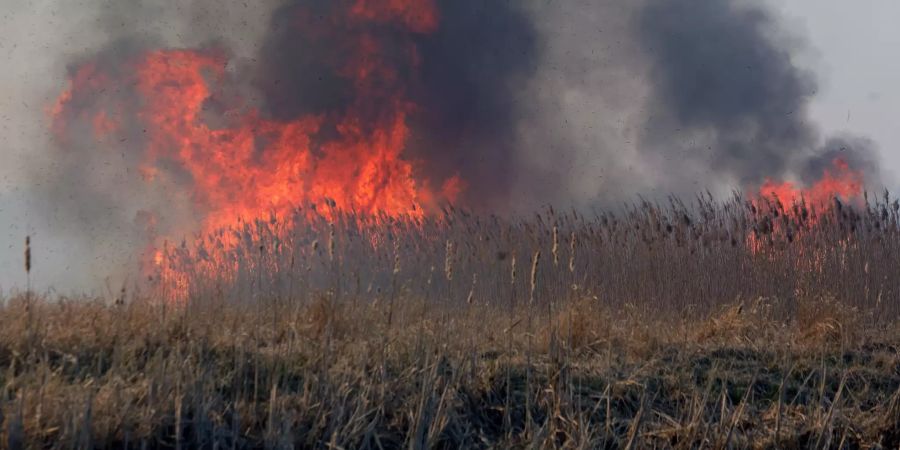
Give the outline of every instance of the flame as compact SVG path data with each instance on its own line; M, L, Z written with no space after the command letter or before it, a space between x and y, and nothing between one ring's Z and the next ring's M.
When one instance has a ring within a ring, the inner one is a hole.
M289 119L273 119L242 97L227 52L213 48L153 49L129 55L111 63L98 56L71 69L68 86L48 109L53 134L62 148L110 148L121 141L140 150L135 163L136 182L152 185L169 181L174 177L188 181L178 184L190 200L197 218L191 223L162 226L166 211L142 211L135 220L146 226L148 242L140 256L144 273L161 283L169 298L182 297L189 287L189 274L201 270L214 271L228 266L227 251L241 243L241 236L254 221L278 218L281 229L289 229L292 221L305 219L297 210L305 208L306 214L331 219L346 212L357 218L403 218L414 222L427 214L439 214L441 203L454 202L466 186L457 175L439 181L423 177L419 163L404 155L411 133L408 122L419 106L410 100L400 74L419 65L418 49L411 42L389 49L373 34L372 25L403 29L410 34L433 33L440 19L434 0L348 0L328 21L311 20L311 12L299 8L294 24L314 38L319 35L338 38L342 60L335 64L335 73L351 83L352 99L348 106ZM189 245L169 245L189 232L198 238ZM180 261L206 261L210 267L185 269Z
M811 186L805 189L796 187L793 183L787 181L779 182L767 179L760 189L760 197L779 202L786 207L803 202L815 206L826 205L835 198L842 198L846 200L857 198L863 193L863 172L851 169L847 163L841 158L835 158L832 162L833 170L826 168L823 172L823 176Z
M758 197L751 200L753 217L756 222L753 232L746 235L746 243L754 254L762 253L767 241L770 246L777 240L786 240L790 243L801 234L817 225L821 217L815 212L831 209L833 200L859 201L863 193L864 177L862 171L854 170L841 158L835 158L832 162L832 167L823 169L822 177L810 186L805 188L797 187L793 182L767 179L760 188ZM782 220L777 220L780 215Z
M48 110L52 120L52 131L64 148L79 135L80 130L89 129L94 143L124 142L129 131L141 130L138 175L144 183L153 184L174 168L190 180L187 190L199 217L190 228L199 236L212 236L219 229L240 228L240 223L273 216L291 217L298 206L319 205L318 214L332 214L336 209L362 215L414 218L439 211L440 202L454 202L466 184L455 176L434 185L420 173L418 163L403 156L410 136L408 120L418 107L408 99L403 89L383 89L398 84L398 70L390 61L397 56L380 47L379 41L363 30L342 38L350 56L339 64L338 74L352 82L354 99L347 109L317 113L286 120L271 119L232 92L222 95L234 83L227 54L216 49L155 49L132 55L114 65L90 60L73 69L68 86ZM336 21L400 25L413 33L432 33L438 26L438 12L433 0L354 0ZM188 231L175 229L156 234L144 260L157 267L164 265L169 251L159 249L162 243ZM405 55L413 68L418 66L417 51L411 43ZM216 126L210 124L209 114L216 115ZM375 103L378 114L371 114Z
M352 112L336 123L339 139L320 145L321 157L314 154L314 141L325 119L320 116L309 116L285 123L262 119L257 111L253 110L238 115L232 126L222 129L212 129L201 119L204 103L212 95L203 73L216 78L224 76L224 60L192 51L158 51L145 56L137 71L137 87L147 101L142 118L156 131L151 135L142 172L152 174L162 160L175 161L190 174L194 182L194 201L209 211L203 222L206 232L231 225L238 217L249 218L262 217L273 211L283 215L299 205L333 199L339 208L371 214L382 213L392 215L421 213L424 201L435 197L417 179L412 162L402 159L409 132L405 122L409 108L399 100L390 114L377 127L364 127L360 118Z
M57 99L47 110L52 119L52 131L57 139L63 144L67 143L66 135L69 125L67 114L68 110L75 109L79 107L80 100L84 97L82 93L89 92L96 92L102 90L104 85L108 84L109 80L104 74L99 72L97 66L92 62L87 62L79 66L69 77L69 86L60 95ZM95 116L95 123L98 116L105 113L99 110ZM78 101L76 101L76 92L78 95Z
M387 20L399 20L412 31L422 33L429 33L434 32L438 25L437 9L433 0L357 0L351 10L353 15L372 21L379 22Z

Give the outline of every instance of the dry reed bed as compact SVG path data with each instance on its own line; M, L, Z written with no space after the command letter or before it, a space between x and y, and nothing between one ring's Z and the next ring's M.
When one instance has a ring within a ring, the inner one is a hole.
M896 447L900 442L900 410L897 314L898 203L887 198L853 207L837 202L817 208L745 201L737 197L723 204L702 197L688 207L674 199L666 206L644 203L590 216L552 211L512 221L449 209L441 216L423 219L360 218L351 214L297 212L296 218L261 220L197 239L198 245L167 245L163 265L141 286L125 286L118 295L99 300L17 297L4 300L0 315L0 405L3 443L10 447L261 448L652 447Z
M533 300L546 305L561 297L597 297L611 306L632 303L641 308L708 312L721 305L760 297L781 299L776 305L790 315L797 296L832 296L851 306L877 311L877 316L891 321L900 314L900 286L894 280L900 249L900 204L886 196L854 206L842 204L786 206L761 200L748 201L736 196L724 204L702 197L687 206L674 198L665 206L646 202L624 207L617 212L599 211L590 215L550 210L516 220L477 215L450 208L442 215L423 218L360 217L349 213L298 210L294 217L259 220L176 245L167 244L162 264L150 277L153 297L196 303L208 301L246 302L255 300L308 302L325 291L344 302L386 301L401 296L418 297L430 304L458 305L471 302L510 306Z
M393 304L338 305L324 298L309 305L270 305L260 309L235 305L210 305L176 310L138 301L125 305L107 305L98 301L37 301L14 298L0 310L0 406L4 444L61 448L179 447L242 448L381 448L526 447L532 440L540 447L592 448L632 446L715 447L895 447L900 441L900 375L896 349L900 336L895 328L871 329L865 315L834 302L803 300L794 319L784 320L767 301L730 306L707 316L654 319L632 307L611 309L591 299L564 301L549 322L534 320L532 334L525 330L529 308L524 307L510 315L489 306L473 305L464 310L434 308L422 315L421 302L403 298Z

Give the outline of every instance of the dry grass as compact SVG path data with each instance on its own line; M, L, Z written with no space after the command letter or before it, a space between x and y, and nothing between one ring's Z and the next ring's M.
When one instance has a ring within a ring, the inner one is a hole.
M718 205L702 199L689 209L674 200L666 209L648 203L591 218L554 212L513 222L452 211L438 219L368 221L354 216L261 221L206 238L196 246L169 246L165 264L146 286L133 286L111 299L6 298L0 308L0 416L3 445L12 448L527 448L818 448L897 447L900 443L900 391L897 264L900 248L897 205L886 199L855 211L844 204L809 213L734 201Z
M766 302L730 306L710 316L652 320L585 299L562 302L551 323L535 325L533 342L525 334L526 311L516 311L513 330L504 329L508 318L493 307L477 306L466 316L435 308L423 320L419 303L405 298L395 303L391 325L386 303L334 308L325 300L305 306L269 306L261 311L237 306L182 309L162 318L160 307L140 302L115 307L92 301L36 302L38 322L30 335L23 327L27 313L25 299L11 299L0 313L0 377L4 443L54 447L287 447L392 448L525 446L582 448L633 446L692 447L814 447L897 446L898 442L898 329L865 330L852 312L833 315L811 313L789 321L774 316Z

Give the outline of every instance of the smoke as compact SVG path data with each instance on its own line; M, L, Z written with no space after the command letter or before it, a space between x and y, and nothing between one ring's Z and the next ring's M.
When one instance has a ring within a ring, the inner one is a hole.
M864 174L864 178L870 187L878 187L878 183L881 183L881 169L875 143L870 139L865 137L849 135L839 135L829 137L822 146L818 147L814 154L801 162L796 175L803 183L809 185L821 177L824 171L831 168L835 159L839 159L847 163L849 167Z
M872 142L863 139L829 140L823 149L819 147L820 134L807 115L809 102L818 89L814 76L796 65L793 56L802 50L802 42L787 36L763 5L735 0L698 1L684 0L648 0L638 14L635 32L649 59L649 80L652 91L647 106L647 117L640 150L652 161L669 168L666 181L685 177L685 165L700 167L745 187L768 177L781 178L818 172L836 156L865 165L857 168L867 171L870 183L877 180ZM839 144L841 153L831 151Z
M124 142L91 142L80 128L69 134L73 141L63 143L55 140L47 111L66 86L77 67L92 60L106 69L127 70L125 63L130 55L149 48L221 45L230 49L238 59L253 54L271 13L263 5L224 8L212 2L180 2L177 8L155 0L124 2L109 0L75 0L61 3L53 0L13 1L0 5L0 25L6 30L0 48L10 66L0 73L0 93L4 100L0 109L5 135L4 150L0 154L0 228L7 231L0 238L5 257L0 258L0 289L24 285L20 249L26 233L32 235L35 262L32 274L37 290L51 287L73 292L106 291L108 280L114 288L125 279L134 280L136 254L149 237L156 210L174 218L192 218L190 204L176 184L150 186L142 181L135 168L142 130L131 130ZM128 92L117 92L122 99Z
M639 36L648 51L651 62L651 79L654 90L650 121L652 132L647 138L650 150L665 144L666 135L677 131L707 136L708 152L690 156L705 158L713 170L725 170L738 176L741 181L752 182L763 176L783 177L797 151L807 151L815 133L805 120L805 108L816 87L811 75L796 68L791 61L791 48L778 47L766 37L773 34L771 18L763 10L741 6L732 1L669 1L653 0L642 10L639 21Z
M510 177L518 171L516 131L519 105L526 96L522 88L538 66L537 35L532 17L528 16L518 2L501 1L483 2L448 0L438 0L439 22L436 29L420 32L390 23L343 22L332 20L351 8L353 2L328 0L302 1L289 1L275 12L271 28L264 40L259 57L248 70L253 72L256 87L263 93L263 111L280 120L290 120L306 114L332 113L356 106L360 99L343 69L347 61L357 57L357 47L347 44L346 35L365 35L374 41L396 73L396 78L384 79L379 86L380 94L366 99L367 123L377 123L382 109L394 107L387 99L400 91L418 106L410 121L414 136L406 151L407 156L422 163L427 179L444 180L458 173L468 186L463 203L474 207L510 203ZM406 58L412 44L417 58Z
M538 36L532 18L528 16L519 2L504 1L490 2L462 2L454 0L441 0L438 7L441 12L441 26L436 33L424 37L420 43L423 57L422 72L422 87L416 96L423 106L423 112L414 125L420 132L420 141L412 148L415 155L428 163L430 172L445 176L456 171L469 185L468 202L494 207L516 201L512 180L515 175L528 169L521 164L518 153L517 126L521 118L521 105L528 102L525 85L539 65Z
M785 33L763 4L732 0L646 0L635 2L488 2L436 0L437 27L425 30L390 21L338 20L360 2L351 0L270 0L254 8L233 4L219 8L199 0L171 9L147 0L133 4L103 1L98 17L108 42L101 51L85 52L86 57L114 68L142 49L173 47L217 49L231 54L235 82L229 87L252 101L269 118L286 122L308 114L335 115L352 108L363 113L363 124L378 124L398 93L418 106L409 119L413 137L404 151L436 185L457 173L468 186L461 201L469 207L508 211L547 203L581 205L607 203L638 192L689 193L708 188L721 191L750 186L766 178L803 177L822 165L829 148L819 148L821 137L806 112L817 87L814 75L796 65L793 57L805 47L800 39ZM379 77L376 89L361 98L347 72L347 61L360 58L360 48L345 36L364 36L380 49L378 56L393 72ZM852 160L874 161L872 146L866 140L850 139L842 153Z
M606 206L641 195L691 194L706 189L725 194L734 188L751 189L768 177L812 181L838 156L866 174L868 182L877 183L879 166L871 140L850 136L823 138L806 113L817 86L813 75L796 64L795 56L806 47L800 38L788 34L764 5L739 0L519 1L434 0L439 17L435 28L427 30L386 21L358 22L332 20L356 4L380 2L356 0L267 0L250 3L193 0L174 6L155 0L134 1L88 0L53 11L55 15L79 18L59 24L61 41L48 43L46 75L31 87L47 105L84 63L91 61L113 74L125 74L134 56L152 48L194 48L226 54L229 79L209 102L209 121L219 121L216 104L238 96L271 120L286 121L308 114L337 115L350 108L363 113L364 123L377 124L398 93L417 106L408 119L412 135L404 152L435 185L458 174L466 186L461 202L473 208L495 212L526 211L545 204L581 207ZM71 141L29 138L44 156L29 160L27 187L29 208L48 225L49 232L76 241L105 267L123 267L133 261L134 242L146 241L149 234L196 220L198 213L184 187L192 181L172 166L167 177L149 186L136 170L145 138L141 127L130 127L121 142L105 143L110 151L88 138L89 130L70 133ZM360 99L346 70L346 61L357 56L358 48L347 44L346 35L365 36L376 44L392 72L380 76L368 96ZM125 91L103 94L122 104L130 94ZM104 99L85 98L95 106Z
M538 66L517 100L516 170L510 177L516 205L525 211L548 204L564 207L587 208L620 204L638 194L665 196L670 185L665 187L656 174L650 173L637 149L639 133L645 123L643 105L648 95L647 71L642 48L634 37L636 15L640 8L637 2L574 0L563 3L534 0L525 3L538 33Z

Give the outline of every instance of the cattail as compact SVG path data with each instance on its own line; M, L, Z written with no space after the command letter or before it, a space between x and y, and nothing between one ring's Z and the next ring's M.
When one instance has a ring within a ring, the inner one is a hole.
M516 264L516 257L514 252L511 257L511 284L515 286L516 280L517 271Z
M25 245L25 254L24 252L25 266L26 274L30 275L31 265L31 253L30 240L30 236L26 236Z
M570 273L574 273L575 267L576 243L576 234L574 231L571 233L570 246L570 251L568 268Z
M330 223L328 249L329 260L334 262L335 250L335 228L334 223Z
M537 277L537 273L541 252L539 249L533 256L532 263L530 281L530 302L534 303L534 294L536 290Z
M447 240L446 243L445 268L445 276L448 281L451 281L453 278L453 267L452 263L453 261L452 257L453 253L453 243L451 240Z
M25 261L26 279L27 287L26 294L28 303L29 317L29 323L31 319L30 313L31 301L31 277L30 279L31 260L30 236L26 236L25 245L25 252L24 257Z
M559 233L558 226L554 225L552 232L552 250L553 261L554 267L557 267L559 262L558 252L559 244Z
M467 304L471 305L472 304L473 304L475 293L476 286L477 282L477 273L473 273L472 281L472 285L468 295L467 298Z
M399 274L401 270L400 265L400 256L399 241L395 241L394 246L395 253L394 257L393 274L395 276Z

